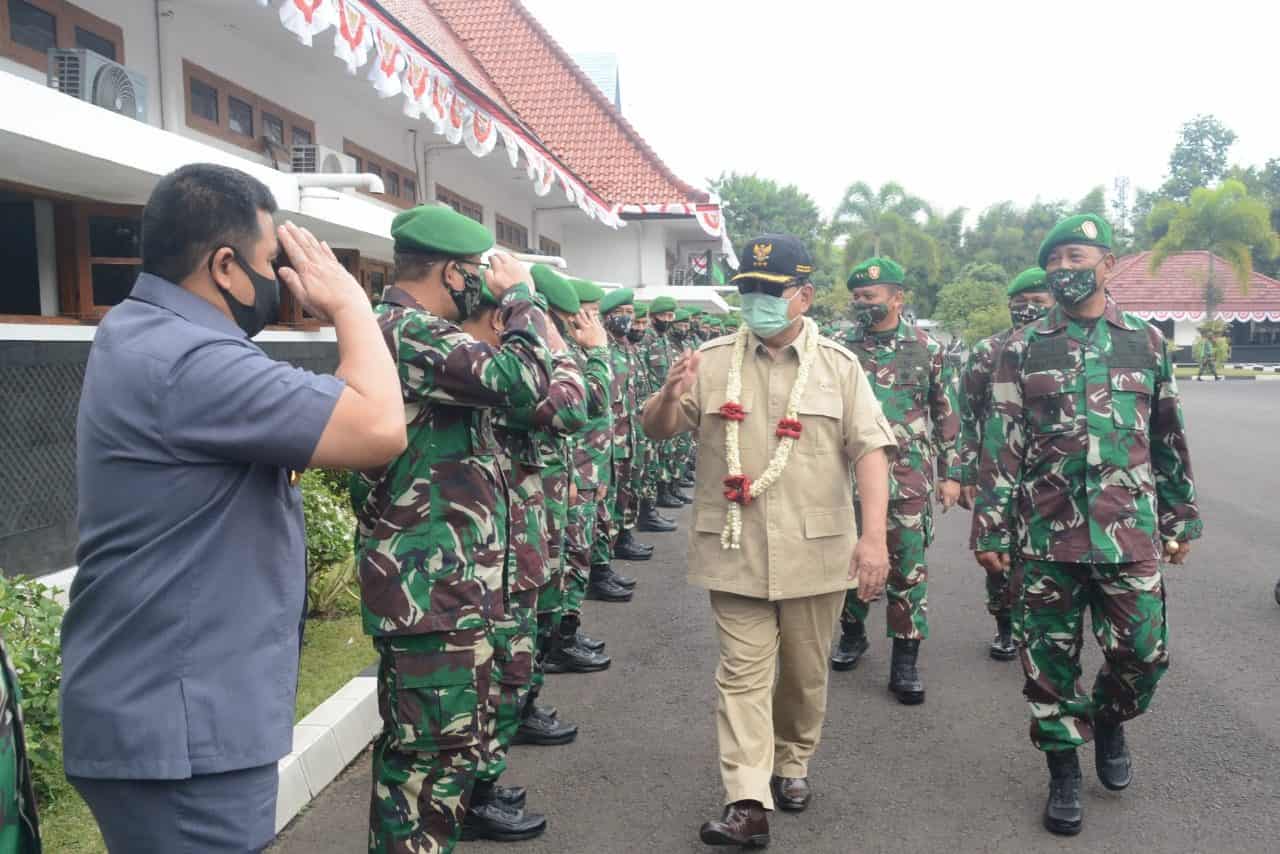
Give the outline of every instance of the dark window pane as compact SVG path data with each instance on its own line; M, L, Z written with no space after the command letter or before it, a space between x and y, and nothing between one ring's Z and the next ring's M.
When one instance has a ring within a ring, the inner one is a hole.
M90 256L98 258L136 258L141 256L140 245L141 219L104 216L90 216L89 221Z
M219 120L218 101L218 93L215 88L193 77L190 81L190 109L193 115L203 118L216 124Z
M253 106L232 96L228 96L228 126L231 131L251 138L254 137Z
M116 60L116 47L113 42L90 31L77 26L75 30L76 46L93 51L98 54L112 60Z
M91 269L93 303L97 306L113 306L124 300L129 294L140 271L140 265L108 265L94 264Z
M264 136L273 142L283 146L285 143L285 129L283 121L278 117L268 113L262 113L263 132Z
M400 186L398 173L388 171L385 177L385 187L387 195L397 198L400 194Z
M313 142L311 132L296 126L292 128L292 145L309 145Z
M402 198L411 202L416 202L417 199L416 184L414 180L409 178L405 178L402 183Z
M385 286L385 274L380 271L371 271L369 274L370 287L374 296L379 295Z
M44 53L56 46L56 20L55 16L22 0L8 0L11 40L30 49Z
M4 270L4 283L0 287L0 314L40 315L40 293L34 205L31 201L0 202L0 270Z
M365 163L365 172L381 177L382 173L380 166L372 162Z

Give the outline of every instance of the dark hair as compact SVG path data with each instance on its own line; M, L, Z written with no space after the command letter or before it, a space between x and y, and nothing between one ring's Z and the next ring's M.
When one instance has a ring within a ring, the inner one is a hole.
M277 205L272 193L262 182L241 171L219 165L199 163L186 165L163 177L152 191L142 215L142 267L144 271L178 284L196 270L205 255L223 246L231 246L247 255L249 244L261 238L257 212L276 213Z
M393 254L394 266L390 283L397 284L402 280L411 282L423 279L436 264L445 263L462 259L452 256L439 253L413 251L413 250L396 249Z

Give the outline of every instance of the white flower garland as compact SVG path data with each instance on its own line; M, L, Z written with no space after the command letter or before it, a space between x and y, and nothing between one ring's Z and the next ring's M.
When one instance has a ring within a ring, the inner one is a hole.
M784 421L797 421L799 402L808 381L810 370L818 352L819 338L814 321L803 316L801 335L806 336L805 344L796 378L788 400ZM786 466L793 446L798 437L798 431L796 435L783 435L769 464L757 480L750 481L747 501L764 493L778 480ZM742 388L742 368L751 333L744 324L738 331L730 364L726 392L727 404L740 408ZM740 419L726 417L726 460L730 478L739 477L743 475L739 441ZM743 502L731 501L721 539L722 549L740 549Z

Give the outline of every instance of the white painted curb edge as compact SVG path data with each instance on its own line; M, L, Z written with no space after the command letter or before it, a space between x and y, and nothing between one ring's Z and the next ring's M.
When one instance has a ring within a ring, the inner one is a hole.
M377 706L376 677L357 676L308 714L293 729L293 751L278 762L279 790L276 815L277 834L291 821L362 752L381 729L381 721Z

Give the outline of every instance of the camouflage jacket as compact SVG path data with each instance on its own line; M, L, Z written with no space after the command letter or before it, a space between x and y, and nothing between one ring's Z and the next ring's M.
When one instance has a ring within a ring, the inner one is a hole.
M644 399L640 384L640 367L637 347L628 340L611 337L610 349L613 379L611 394L613 421L613 456L617 459L630 458L637 448L639 428L638 409Z
M506 420L513 427L530 431L534 438L542 459L541 479L548 526L558 530L564 528L567 523L569 471L572 460L570 437L588 423L587 387L584 381L584 375L572 353L566 352L555 356L553 377L549 393L534 406L519 409L507 415ZM607 364L597 355L587 359L587 373L594 384L607 383Z
M962 473L961 484L976 485L982 442L982 430L989 415L991 403L991 378L998 352L1013 330L1008 329L978 341L972 348L959 379L958 400L960 409L961 427L958 450Z
M0 766L11 762L16 771L16 779L1 781L7 785L0 785L0 839L16 830L18 843L17 854L39 854L40 850L36 799L27 758L17 676L10 660L2 637L0 637ZM14 784L11 790L8 783Z
M553 358L546 344L547 318L519 287L505 297L501 309L504 328L500 349L475 340L453 323L426 312L408 293L392 286L375 309L385 339L398 367L409 434L407 450L385 467L352 476L352 499L357 518L356 551L365 632L375 636L414 634L452 630L475 616L491 618L503 615L509 489L499 459L501 452L492 428L492 409L533 405L548 394Z
M959 417L954 379L945 368L942 347L924 331L900 320L898 328L883 334L866 333L859 327L851 328L839 341L858 358L898 442L898 452L891 465L890 501L927 497L933 491L935 466L938 478L961 480L962 474L958 452Z
M611 466L613 433L610 401L613 380L610 353L606 346L585 350L571 342L570 348L583 372L587 384L588 423L573 436L573 463L575 470L574 483L578 490L594 489L609 476ZM604 373L588 371L592 361L605 366Z
M646 365L649 390L651 394L662 388L665 383L672 364L679 353L668 336L661 334L652 329L647 332L643 345Z
M1163 553L1160 540L1192 540L1201 534L1181 406L1165 339L1155 327L1123 311L1108 297L1104 317L1090 325L1080 323L1055 306L1046 317L1013 333L999 354L992 382L992 410L985 427L971 542L974 550L1008 552L1017 547L1023 555L1051 561L1110 564L1156 559Z

